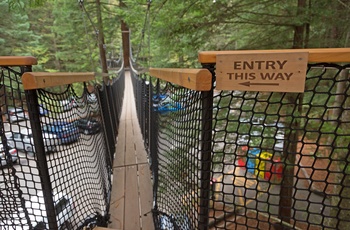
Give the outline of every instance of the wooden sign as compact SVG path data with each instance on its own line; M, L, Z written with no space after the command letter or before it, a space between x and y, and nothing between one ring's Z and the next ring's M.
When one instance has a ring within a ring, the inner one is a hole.
M308 52L282 52L280 53L253 53L219 54L216 58L216 90L230 90L253 91L286 92L304 92L308 58Z

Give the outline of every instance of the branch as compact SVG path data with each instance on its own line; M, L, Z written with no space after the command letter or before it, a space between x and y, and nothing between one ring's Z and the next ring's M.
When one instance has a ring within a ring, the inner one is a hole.
M345 3L340 0L337 0L339 3L349 9L350 9L350 6L346 5Z

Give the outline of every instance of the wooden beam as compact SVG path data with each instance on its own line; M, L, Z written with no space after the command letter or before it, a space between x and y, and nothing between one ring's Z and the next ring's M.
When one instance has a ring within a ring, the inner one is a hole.
M126 166L125 169L125 181L126 181L124 189L125 189L125 193L124 220L125 221L124 225L124 229L141 229L140 218L139 195L138 178L137 173L138 175L138 166L136 165L132 165L130 166Z
M156 77L160 79L165 80L184 87L190 89L200 91L209 91L212 86L212 75L209 70L205 69L185 69L165 68L150 68L150 75Z
M110 209L110 215L111 213L110 219L111 223L108 226L113 229L125 229L125 191L126 193L125 185L128 181L125 181L126 176L125 175L125 167L123 166L124 167L113 168L113 184L111 196ZM138 215L138 213L131 213L128 215ZM126 154L123 152L118 152L118 154ZM139 197L135 197L136 200Z
M35 65L37 64L37 60L35 57L29 56L0 56L0 66L28 66Z
M350 62L350 48L322 48L318 49L293 49L271 50L246 50L224 51L203 51L199 52L198 57L199 62L203 64L216 64L216 56L220 54L232 54L230 55L239 54L246 54L265 53L288 52L308 52L309 54L308 62L311 63L323 62L332 63L346 63Z
M56 86L65 85L80 82L85 82L90 81L95 79L95 74L92 72L83 72L79 73L61 72L52 73L44 72L25 72L22 76L22 82L25 90L37 89Z

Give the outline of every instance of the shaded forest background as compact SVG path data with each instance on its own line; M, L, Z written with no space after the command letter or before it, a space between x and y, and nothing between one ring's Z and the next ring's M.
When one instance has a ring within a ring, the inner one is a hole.
M0 56L29 55L36 57L39 64L33 67L33 71L64 72L104 72L101 63L101 47L109 60L119 59L122 47L122 34L130 33L132 56L143 67L199 67L197 60L198 51L209 50L224 50L312 48L350 47L350 0L188 0L184 1L176 0L84 0L0 0L0 13L3 17L0 21ZM347 211L340 214L343 220L348 220L350 213ZM348 152L343 152L336 157L347 160ZM339 198L334 196L331 201L334 205L339 203ZM350 179L348 175L341 183L349 185ZM349 207L349 198L343 201L342 206ZM348 166L339 164L339 171ZM348 190L342 197L350 197ZM291 168L289 174L293 175L295 168ZM338 102L333 99L329 104ZM339 116L335 111L333 117ZM290 160L294 166L295 159ZM333 211L337 215L338 209ZM348 228L346 221L344 228Z
M198 67L197 58L198 51L207 50L275 49L296 48L349 47L350 26L349 22L350 12L350 0L209 0L198 0L180 1L158 0L149 1L145 0L87 0L83 1L61 0L0 0L0 14L4 16L0 22L0 55L31 55L38 59L39 65L34 67L34 71L86 71L101 72L99 44L105 49L107 59L117 59L120 53L122 42L122 30L130 29L131 44L133 57L145 67ZM98 39L101 29L104 36L104 42ZM97 20L100 13L102 21ZM120 28L123 21L124 27Z

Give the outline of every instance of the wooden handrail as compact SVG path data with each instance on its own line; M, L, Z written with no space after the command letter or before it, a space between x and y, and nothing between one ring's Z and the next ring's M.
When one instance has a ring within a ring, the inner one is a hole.
M184 87L190 89L198 91L209 91L212 86L212 75L209 70L205 69L186 69L166 68L149 68L150 75L156 77L160 79L165 80Z
M245 50L223 51L203 51L199 52L198 57L199 62L203 64L216 64L216 56L222 54L232 54L230 55L239 54L252 54L265 53L288 52L308 52L309 54L308 62L311 63L321 62L334 63L350 62L350 48L321 48L317 49L293 49L271 50Z
M83 72L79 73L63 72L50 73L46 72L25 72L22 76L22 81L24 89L27 90L37 89L56 86L65 85L80 82L85 82L93 80L95 80L95 73L91 72Z
M29 56L0 56L0 66L26 66L35 65L37 64L37 60L35 57Z

